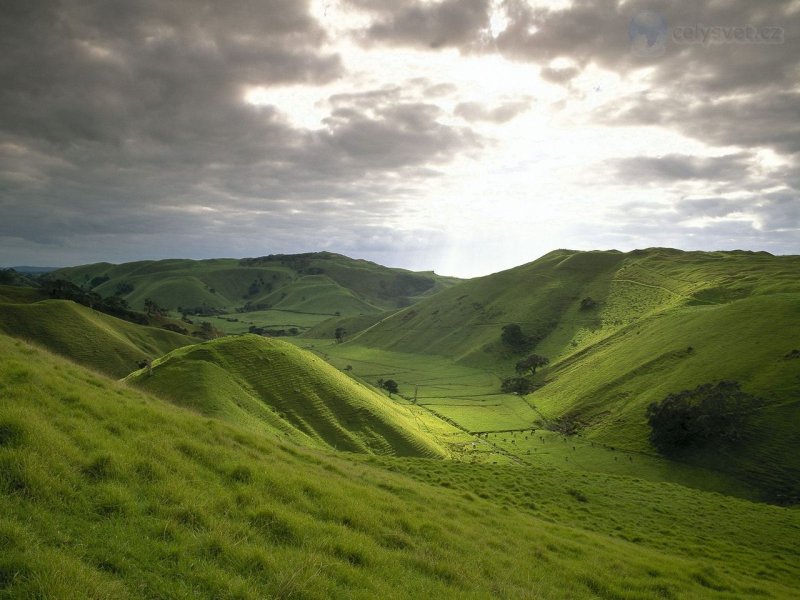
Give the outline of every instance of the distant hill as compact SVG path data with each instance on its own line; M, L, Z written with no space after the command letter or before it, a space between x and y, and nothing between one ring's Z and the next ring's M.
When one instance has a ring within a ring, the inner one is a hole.
M120 378L137 369L137 363L145 359L158 357L176 348L196 342L194 338L158 328L138 325L101 313L67 300L51 300L35 301L35 289L24 295L0 286L0 332L35 343L84 365L114 377ZM16 288L21 291L29 288Z
M39 283L36 279L34 274L16 270L13 268L0 268L0 286L31 287L39 287Z
M146 390L207 415L219 416L237 422L261 421L268 428L285 432L293 429L302 434L295 438L342 450L382 454L440 457L446 456L446 451L426 433L409 408L397 405L386 397L355 381L311 353L279 340L269 340L252 334L219 339L175 350L155 362L152 371L145 369L132 374L125 380Z
M291 255L272 255L258 258L238 259L144 261L117 265L103 263L60 269L50 274L50 278L62 278L106 296L120 294L133 308L142 309L147 298L170 310L182 309L233 312L237 309L257 310L274 309L319 314L325 316L372 314L404 306L451 286L459 280L428 272L422 273L384 267L365 260L357 260L329 252Z
M650 453L645 408L671 394L721 380L736 380L746 392L764 400L764 404L751 416L741 444L716 444L684 454L682 460L730 473L761 490L764 497L778 502L800 499L800 457L794 449L800 424L800 257L747 252L688 252L656 248L627 253L555 251L532 263L486 277L468 281L396 313L350 338L349 343L387 350L454 357L464 364L487 368L509 377L514 375L514 365L525 353L516 353L501 340L502 327L518 323L531 351L549 358L551 363L533 378L538 389L529 398L548 418L574 421L585 436L603 444Z
M58 270L58 267L51 267L29 266L13 266L12 269L20 273L31 274L41 274L48 273L53 271Z

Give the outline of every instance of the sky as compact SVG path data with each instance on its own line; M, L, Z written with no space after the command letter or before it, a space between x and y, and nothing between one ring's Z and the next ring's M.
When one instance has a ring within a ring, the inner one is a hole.
M395 266L468 278L526 263L556 248L629 250L657 246L707 250L744 249L800 255L800 0L617 1L449 0L106 0L2 0L0 16L0 265L56 266L166 258L240 257L325 250Z

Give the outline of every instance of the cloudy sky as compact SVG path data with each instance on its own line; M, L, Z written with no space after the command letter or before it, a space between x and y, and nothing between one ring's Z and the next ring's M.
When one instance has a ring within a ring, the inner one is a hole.
M401 0L1 0L0 15L0 265L60 265L173 257L249 256L325 249L396 266L471 277L527 262L555 248L596 249L668 246L690 249L748 249L800 254L800 0L629 1Z

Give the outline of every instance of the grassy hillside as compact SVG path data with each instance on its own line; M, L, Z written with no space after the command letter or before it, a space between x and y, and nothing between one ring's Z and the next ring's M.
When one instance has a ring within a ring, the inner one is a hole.
M270 428L287 432L296 430L302 433L294 438L341 450L382 454L441 457L448 454L429 433L425 424L411 408L400 406L372 389L357 382L311 353L279 340L272 340L253 335L228 337L176 350L155 362L152 371L143 370L130 375L126 381L206 415L221 416L233 421L263 422Z
M315 339L334 339L336 330L341 327L345 332L344 339L348 339L353 336L358 334L392 315L395 311L387 311L389 312L375 314L332 318L322 322L311 328L303 333L303 337Z
M0 533L0 596L7 598L441 598L652 599L675 598L795 598L800 592L800 512L622 477L574 473L557 469L468 465L439 460L380 458L302 448L268 433L201 416L90 372L60 358L0 335Z
M499 273L464 282L399 312L359 337L358 344L393 350L445 355L475 365L500 364L511 356L500 342L501 327L510 323L520 324L524 333L537 341L536 349L555 359L573 354L631 324L678 307L722 304L755 295L782 293L800 294L800 257L775 257L765 253L735 252L685 252L667 249L652 249L625 253L614 251L579 252L559 249L534 262ZM581 301L590 297L596 304L595 308L581 309Z
M231 312L246 305L259 309L289 310L318 314L318 322L335 315L354 315L375 313L405 305L453 284L457 280L430 273L418 273L385 267L363 260L354 260L338 254L321 252L298 255L274 255L252 259L176 260L146 261L116 265L102 263L58 270L50 278L65 278L76 284L89 287L105 297L120 292L133 308L143 309L145 299L150 298L161 306L172 310L203 307Z
M354 336L345 344L415 354L438 354L494 373L498 379L514 375L514 363L520 358L500 341L502 326L516 322L535 342L530 350L550 358L550 366L537 372L536 383L539 387L526 401L536 407L537 418L532 421L529 410L517 410L502 419L503 429L546 427L565 417L578 425L584 438L600 445L652 456L645 413L648 403L662 400L667 394L722 380L737 380L745 391L763 399L763 405L750 416L739 444L715 444L674 457L721 475L732 485L771 501L794 502L800 499L800 459L794 450L800 425L800 361L794 353L800 336L800 257L775 257L765 253L731 252L707 253L652 249L628 253L556 251L533 263L484 278L468 281L397 313ZM479 389L471 400L467 389L458 393L467 399L436 411L470 430L495 429L499 407Z
M40 288L30 287L24 287L8 285L0 285L0 303L19 303L21 304L34 302L48 298Z
M70 301L62 300L45 300L27 304L0 303L0 330L7 334L33 342L96 370L117 378L123 377L137 368L137 363L145 359L158 357L174 349L195 342L193 338L158 328L141 326L106 315Z

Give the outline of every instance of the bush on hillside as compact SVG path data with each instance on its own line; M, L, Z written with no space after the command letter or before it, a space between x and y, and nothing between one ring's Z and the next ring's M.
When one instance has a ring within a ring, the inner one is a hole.
M533 386L530 380L524 377L513 377L504 379L501 386L501 391L504 393L514 393L522 395L525 395L529 393L533 390Z
M504 345L508 347L513 353L523 353L532 349L535 344L535 340L531 337L524 334L518 324L509 324L502 327L501 340Z
M651 403L647 408L646 415L651 429L650 440L659 451L666 454L685 448L700 446L711 441L722 441L735 442L741 438L747 415L760 405L759 399L742 391L736 381L721 381L716 384L707 383L693 389L670 394L660 402Z

